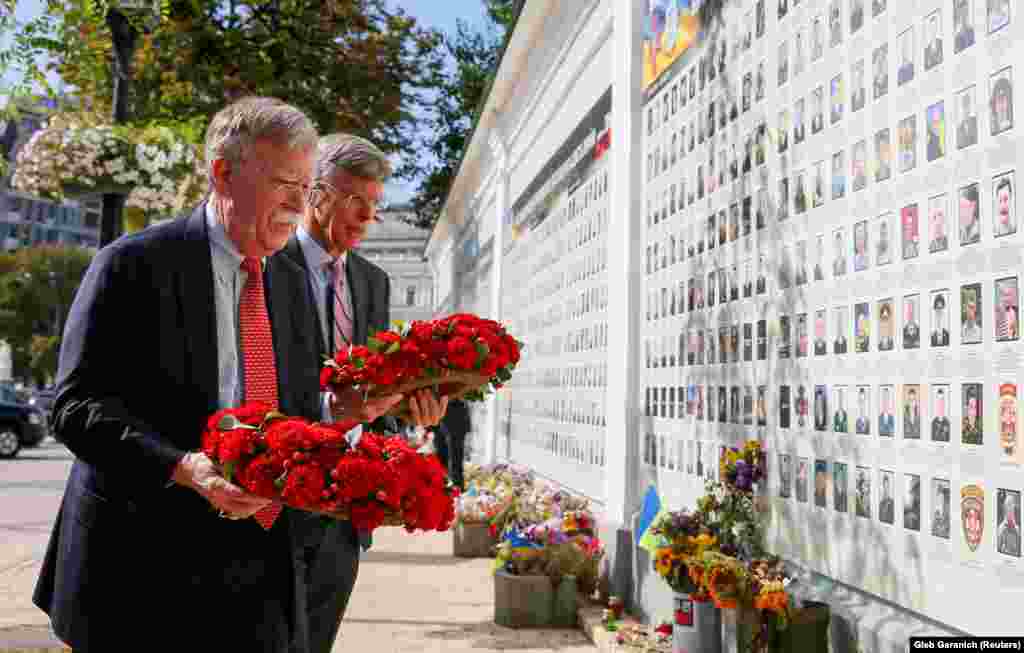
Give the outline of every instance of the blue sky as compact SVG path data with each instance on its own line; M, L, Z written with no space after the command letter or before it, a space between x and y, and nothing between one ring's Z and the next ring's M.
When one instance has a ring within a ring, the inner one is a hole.
M403 8L408 14L416 18L425 26L433 27L452 33L456 27L456 20L462 19L477 27L482 27L486 21L482 0L390 0L391 6ZM40 15L44 10L45 0L17 0L16 19L21 22L27 21ZM402 201L408 198L410 192L408 188L395 184L388 188L388 200L393 201ZM14 81L13 74L4 74L3 85L7 86ZM0 46L7 44L0 38ZM51 78L52 83L57 83L56 78Z

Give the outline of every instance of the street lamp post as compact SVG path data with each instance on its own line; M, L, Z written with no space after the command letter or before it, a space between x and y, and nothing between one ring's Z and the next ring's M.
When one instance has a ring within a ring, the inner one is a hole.
M105 18L112 35L113 47L112 74L113 72L112 125L126 122L128 118L128 97L130 92L132 77L131 65L136 46L137 30L126 14L158 14L159 0L112 0L108 5ZM107 245L123 233L123 211L127 197L124 193L108 192L102 194L102 209L100 229L100 247Z

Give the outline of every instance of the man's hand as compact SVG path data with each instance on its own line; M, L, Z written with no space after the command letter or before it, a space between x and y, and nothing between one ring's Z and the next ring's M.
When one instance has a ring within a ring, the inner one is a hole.
M445 415L449 400L447 396L438 400L431 389L425 387L409 396L409 403L413 425L426 428L436 426Z
M202 452L192 452L185 455L174 470L173 479L176 483L193 489L204 497L226 517L234 519L243 519L249 517L271 503L271 500L251 494L229 482L220 475L212 461Z
M385 396L364 401L361 393L350 388L336 390L331 401L331 411L336 419L353 419L363 423L369 423L374 421L400 402L403 397L399 394Z

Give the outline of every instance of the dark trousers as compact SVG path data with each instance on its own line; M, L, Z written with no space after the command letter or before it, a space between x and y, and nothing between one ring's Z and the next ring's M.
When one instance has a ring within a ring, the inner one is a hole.
M437 455L453 483L459 487L464 489L463 465L465 452L465 433L459 434L453 434L451 430L442 425L435 433L435 447Z
M333 647L357 577L360 555L358 537L350 522L330 520L306 514L302 520L297 536L301 541L296 556L296 573L304 578L306 591L304 596L299 599L303 604L297 612L306 616L307 623L297 631L308 633L308 644L304 646L298 642L293 643L292 652L329 653Z

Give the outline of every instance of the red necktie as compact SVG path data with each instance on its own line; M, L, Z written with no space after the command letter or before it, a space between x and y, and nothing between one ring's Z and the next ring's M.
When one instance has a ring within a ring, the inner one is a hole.
M273 346L271 327L266 305L261 265L259 259L245 258L241 266L248 276L242 290L240 309L240 339L243 357L245 402L268 402L276 408L278 403L276 364ZM256 521L265 529L270 529L281 510L280 503L273 503L254 514Z

